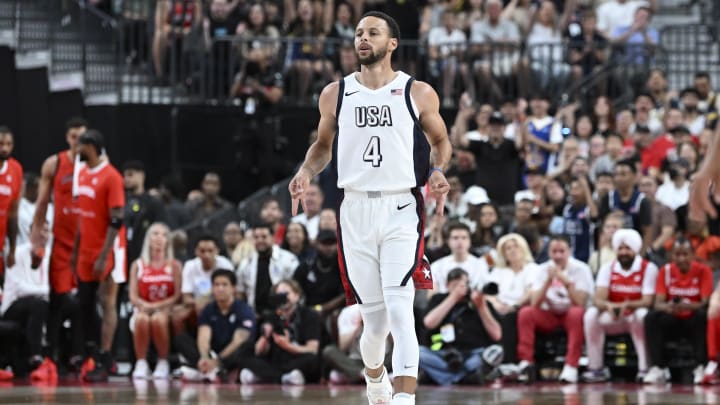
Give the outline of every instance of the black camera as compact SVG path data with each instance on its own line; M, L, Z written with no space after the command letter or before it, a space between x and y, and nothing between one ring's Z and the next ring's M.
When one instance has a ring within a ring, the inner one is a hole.
M450 347L452 348L443 349L445 350L444 355L444 359L447 364L449 371L454 373L460 371L464 366L464 356L458 349Z
M493 282L489 282L482 287L482 294L490 296L496 296L499 292L499 288L497 283Z
M613 310L614 314L616 318L620 316L620 314L621 308L617 307L614 307Z
M274 311L269 310L265 310L262 314L262 319L264 319L263 323L268 324L272 326L272 333L283 335L285 333L286 325L285 319L281 317L274 313Z
M283 305L287 304L288 300L287 293L273 294L275 293L268 295L268 305L271 309L276 310L283 306Z
M682 301L681 297L677 296L674 296L676 297L673 297L672 301L674 304L678 304L682 302Z

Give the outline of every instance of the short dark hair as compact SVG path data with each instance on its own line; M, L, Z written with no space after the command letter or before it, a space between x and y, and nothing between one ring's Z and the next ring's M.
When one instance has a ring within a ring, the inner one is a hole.
M385 13L378 11L371 11L364 14L361 19L368 17L373 17L381 19L385 21L389 29L390 34L391 38L395 38L399 40L401 36L400 29L398 24L394 18Z
M258 222L253 226L253 230L262 229L267 229L272 236L274 234L274 230L272 225L266 222Z
M9 127L4 125L0 125L0 134L8 134L12 136L13 136L13 132L12 131Z
M709 80L711 79L709 73L706 71L699 71L694 75L694 79L704 79L702 78Z
M459 268L454 268L448 273L447 278L447 283L454 281L463 277L469 277L469 276L468 272L463 269L458 267Z
M94 146L98 155L102 154L104 146L104 138L101 132L94 129L90 129L83 133L77 141L81 144L85 144Z
M452 231L457 230L462 230L466 231L470 236L472 234L471 230L468 225L462 222L458 221L450 222L447 226L447 235L449 236Z
M220 245L217 240L213 235L209 234L201 234L203 235L199 236L195 243L195 247L197 248L201 242L210 242L214 243L216 247L219 247Z
M622 160L617 161L615 166L626 166L631 170L633 174L637 174L637 172L636 161L632 159L622 159Z
M700 95L698 91L693 87L689 87L682 90L679 95L680 98L684 97L686 95L690 94L694 95L698 98L700 98Z
M682 234L678 234L674 241L672 245L672 250L675 250L682 247L688 248L692 253L693 249L692 242Z
M143 163L141 161L137 160L131 160L125 162L122 167L123 172L124 171L129 170L145 172L145 167Z
M67 130L75 128L86 127L90 126L89 125L88 121L81 117L71 117L66 123L66 128Z
M596 174L596 180L601 177L608 177L612 178L614 174L608 171L602 171Z
M237 277L233 271L225 269L217 269L215 270L214 270L211 276L211 282L214 284L215 279L218 277L226 277L230 282L232 286L236 286L237 284Z
M561 242L562 242L568 245L568 246L572 246L571 243L569 236L564 234L552 234L550 238L548 245L554 241Z

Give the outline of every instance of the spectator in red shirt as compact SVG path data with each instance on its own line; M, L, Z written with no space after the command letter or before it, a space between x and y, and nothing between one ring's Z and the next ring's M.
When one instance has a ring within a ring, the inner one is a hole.
M9 268L13 266L15 261L15 255L16 239L18 232L18 213L23 177L23 170L19 162L11 157L14 146L14 135L8 127L0 126L0 252L4 252L5 242L7 237L9 244L9 248L6 262L2 253L0 253L0 277L2 275L6 266Z
M718 374L718 354L720 351L720 285L719 283L711 297L708 312L707 338L708 362L705 368L704 373L703 384L716 384L720 383L720 377Z
M103 155L103 137L97 130L88 130L78 140L77 152L86 166L82 168L78 176L77 197L77 206L79 210L79 227L71 258L71 266L78 278L78 295L80 304L82 323L86 341L100 342L100 351L95 361L95 368L82 378L88 382L101 382L107 380L112 361L110 353L117 323L116 301L118 284L126 282L125 263L125 242L123 222L124 215L125 195L122 176ZM102 325L98 325L96 308L98 297L102 307Z
M657 177L663 161L667 156L669 151L674 150L676 145L676 135L679 136L682 131L683 115L679 109L675 108L671 108L665 112L664 121L664 127L667 132L657 138L650 144L642 155L642 165L643 171L647 171L649 174Z
M706 348L706 334L707 314L705 308L712 292L713 279L710 267L694 260L692 244L686 238L678 237L673 246L672 262L662 267L658 273L656 289L656 298L654 308L645 318L645 330L651 332L646 335L651 367L643 382L650 384L663 384L668 377L667 362L664 351L666 341L670 339L685 336L691 339L697 366L694 371L694 381L697 385L702 382L704 375L703 364L707 361Z

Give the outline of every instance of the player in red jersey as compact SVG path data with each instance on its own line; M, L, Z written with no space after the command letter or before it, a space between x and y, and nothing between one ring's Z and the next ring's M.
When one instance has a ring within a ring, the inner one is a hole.
M135 308L131 322L136 359L133 378L149 378L150 372L146 359L147 351L151 339L158 353L158 361L152 377L158 379L168 379L170 370L167 359L170 345L169 328L169 315L174 303L178 302L181 292L182 273L180 264L174 257L172 245L169 240L170 231L166 224L154 223L148 228L142 246L141 257L132 264L129 280L129 298Z
M49 274L51 291L47 327L47 339L52 352L52 357L56 362L60 356L59 335L64 320L70 318L73 326L73 333L71 353L71 363L77 368L82 360L82 337L79 331L78 306L76 298L71 291L77 287L76 279L71 268L70 263L78 222L76 205L72 194L76 155L75 150L78 138L87 130L87 122L81 118L71 118L66 125L66 138L68 149L48 157L42 165L34 218L31 233L31 241L35 249L45 247L39 243L38 235L45 222L48 206L51 200L54 204Z
M4 273L5 267L13 267L15 255L16 239L18 232L18 210L23 177L23 170L20 164L14 159L10 157L14 147L14 136L11 130L7 127L2 126L0 129L0 252L4 252L6 237L9 243L7 262L0 253L0 278Z
M666 340L684 336L690 339L694 350L696 365L694 372L694 381L697 385L703 381L704 373L703 365L707 361L706 346L707 305L713 288L712 272L709 267L694 260L692 245L686 238L678 237L673 245L673 261L660 268L657 278L655 308L645 318L646 335L651 367L643 382L653 384L664 383L669 373L664 369L667 365L664 349Z
M95 368L83 378L89 382L106 381L112 362L110 352L117 323L116 302L118 283L126 282L123 223L125 199L122 175L102 155L104 141L101 133L95 130L87 130L78 140L77 153L86 164L80 171L78 178L77 195L77 206L79 210L79 225L71 258L71 264L78 278L78 296L80 304L83 328L87 340L98 342L97 332L101 332L100 345L100 352L95 361ZM95 308L98 294L102 309L102 327L97 326Z

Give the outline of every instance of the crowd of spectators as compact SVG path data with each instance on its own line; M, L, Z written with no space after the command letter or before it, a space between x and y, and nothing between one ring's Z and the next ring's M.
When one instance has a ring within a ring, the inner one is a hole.
M486 382L490 377L532 381L539 375L568 382L609 380L610 375L603 363L604 335L629 333L636 349L638 381L661 383L670 378L666 369L674 354L666 352L666 341L681 338L690 342L695 383L717 382L719 304L720 220L711 217L703 227L687 219L690 180L715 138L719 101L708 73L697 72L684 89L669 89L665 71L653 69L627 105L618 105L602 94L586 105L576 101L562 106L542 92L517 82L527 96L500 93L497 104L477 100L471 87L457 97L439 92L459 111L448 127L455 154L446 175L451 186L444 216L434 215L434 201L427 203L426 252L436 287L427 295L418 293L416 305L417 333L422 343L420 368L427 379L439 384ZM240 383L278 383L297 385L322 379L335 383L360 381L360 365L357 344L363 324L357 307L345 307L339 268L335 214L329 196L337 193L324 172L305 198L305 213L288 219L279 199L269 196L246 224L229 221L210 227L210 220L233 205L221 197L221 178L215 173L207 172L199 188L184 195L179 180L167 176L158 187L146 190L143 162L129 161L122 166L126 191L128 291L135 365L134 378L168 378L173 372L187 380L224 380L236 370ZM179 25L157 18L155 49L166 46L169 31L189 32L202 18L205 33L233 32L247 36L241 50L261 78L272 76L265 61L278 49L272 43L251 41L254 35L284 32L306 40L287 50L292 87L307 93L315 76L323 82L334 76L322 55L329 51L317 38L323 31L350 37L354 18L365 9L376 7L406 10L412 2L346 2L330 8L327 3L306 1L249 5L239 1L157 1L160 17L176 11ZM471 1L464 11L458 4L433 2L415 9L417 37L431 39L439 27L464 42L467 29L481 53L488 50L472 36L543 43L562 38L561 32L572 31L576 2L529 2ZM27 339L14 354L30 357L33 366L44 351L61 369L77 367L74 357L86 349L76 340L72 313L66 336L49 338L57 347L42 348L42 308L49 296L47 265L19 236L14 260L8 260L2 299L2 319L20 324ZM597 48L574 44L569 53L575 62L528 64L513 42L502 43L501 66L481 58L469 65L453 56L459 43L427 51L439 57L434 67L445 78L449 69L465 69L486 78L555 66L546 79L591 72L604 58ZM593 12L585 11L573 34L578 42L656 41L658 36L646 27L653 9L642 2L610 0ZM536 333L554 342L560 329L567 337L563 368L553 374L537 370ZM37 196L36 177L26 175L18 223L27 230ZM351 70L351 48L340 47L337 55L344 71ZM204 223L208 234L189 237L184 229ZM212 19L239 14L239 20L221 28ZM557 53L538 50L537 60L556 61ZM250 94L274 92L268 85L251 86ZM164 75L164 58L155 58L158 77ZM584 351L590 363L585 373L578 372ZM642 56L627 51L628 62ZM555 17L560 5L564 18Z
M202 76L211 98L235 98L244 103L247 112L252 114L259 105L271 106L281 101L306 102L316 97L327 82L351 73L358 64L353 50L354 27L363 12L378 10L393 16L400 25L402 40L395 59L396 66L436 86L444 106L453 107L464 88L476 99L500 101L509 95L527 97L535 90L561 88L618 63L633 71L629 79L634 84L636 73L643 76L658 59L659 33L650 23L658 7L657 0L359 0L269 0L253 2L245 0L159 0L155 1L93 0L97 5L123 18L124 46L129 64L144 64L160 84L167 84L170 77L192 89ZM600 77L592 90L598 94L622 93L628 78L619 78L620 71Z

